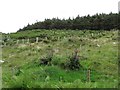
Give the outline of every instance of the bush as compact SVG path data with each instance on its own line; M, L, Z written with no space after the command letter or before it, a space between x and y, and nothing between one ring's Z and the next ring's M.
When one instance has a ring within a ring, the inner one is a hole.
M72 57L69 57L69 61L66 62L61 64L61 66L67 69L74 70L79 70L81 66L82 67L82 65L80 65L79 61L78 50L75 50L74 55L73 53Z
M53 63L51 63L53 56L53 50L52 50L48 52L50 53L44 58L41 58L40 61L40 65L51 65Z
M40 65L51 65L52 57L44 57L46 58L41 58L40 61Z

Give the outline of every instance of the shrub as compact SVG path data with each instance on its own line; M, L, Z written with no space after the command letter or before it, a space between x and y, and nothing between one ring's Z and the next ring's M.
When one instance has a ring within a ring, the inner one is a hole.
M40 65L51 65L51 63L53 56L53 50L51 50L50 52L49 50L49 54L44 58L41 58L40 61Z
M67 69L74 70L78 70L81 69L79 68L83 66L79 63L79 61L78 50L75 50L73 55L71 56L73 57L69 57L69 61L66 62L61 64L61 66Z
M52 57L48 57L40 59L40 65L50 65L52 60Z

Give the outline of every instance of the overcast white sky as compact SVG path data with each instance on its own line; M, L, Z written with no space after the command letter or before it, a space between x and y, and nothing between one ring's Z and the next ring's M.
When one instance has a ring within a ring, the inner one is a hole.
M120 0L0 0L0 32L8 33L9 32L16 32L19 28L23 28L25 26L29 23L31 24L35 22L37 21L35 20L42 21L46 18L50 18L57 17L62 19L63 18L67 19L69 17L75 17L79 14L81 16L88 15L88 14L92 15L98 13L107 13L107 14L111 12L116 13L118 12L118 1L120 1Z

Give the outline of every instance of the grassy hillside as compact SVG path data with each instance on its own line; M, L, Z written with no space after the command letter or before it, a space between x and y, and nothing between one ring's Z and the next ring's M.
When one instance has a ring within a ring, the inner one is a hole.
M2 74L3 83L3 87L6 88L21 88L19 87L28 88L33 88L31 87L38 88L48 88L46 87L53 88L116 88L118 84L118 69L117 65L118 55L118 43L117 39L118 35L118 30L106 31L83 30L79 31L67 30L35 30L31 31L27 31L14 33L3 35L3 40L4 40L6 44L2 48L2 56L4 61L6 61L2 64L2 68L3 76ZM66 64L70 62L70 57L72 57L76 49L78 50L79 59L79 63L83 66L79 68L81 69L76 70L72 70L64 68L62 67ZM40 65L41 59L50 57L51 54L52 56L52 60L50 65ZM88 69L92 70L91 71L90 80L92 81L88 81L87 76L88 78ZM37 43L35 42L37 36L39 38L39 42ZM29 43L27 43L28 37L29 39ZM5 39L7 38L11 37L10 38L9 40ZM24 43L23 42L23 38L24 40L25 38ZM18 44L17 40L19 40Z

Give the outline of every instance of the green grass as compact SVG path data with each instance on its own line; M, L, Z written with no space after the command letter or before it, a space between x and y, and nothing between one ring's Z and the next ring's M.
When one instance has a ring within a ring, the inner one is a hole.
M3 76L2 74L3 83L3 87L6 88L21 88L19 87L26 88L26 87L30 88L34 87L35 88L88 88L113 88L118 87L118 70L117 66L118 54L118 44L113 44L113 41L114 42L118 43L117 39L118 35L118 30L106 31L83 30L79 31L69 30L63 31L65 30L34 30L32 31L28 31L13 33L9 34L13 41L7 41L7 46L3 46L2 51L3 51L2 56L4 61L6 61L2 64L2 68ZM84 67L77 71L73 70L67 70L63 68L61 68L61 63L68 62L69 58L77 47L78 51L79 49L80 63ZM52 65L50 66L46 66L42 65L42 66L39 65L40 61L40 58L46 57L50 52L51 48L54 52L53 51ZM37 37L42 40L38 42L40 43L26 43L22 44L22 38L27 38L34 39ZM91 82L87 82L87 69L90 68L91 70ZM18 45L15 43L18 38L20 41ZM3 35L4 40L7 35ZM46 37L48 38L46 41ZM96 45L100 45L100 47L98 46Z

